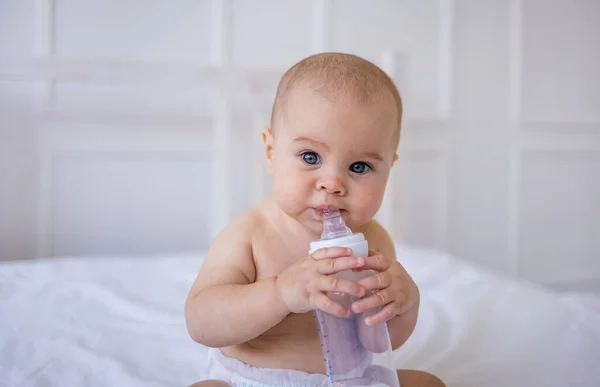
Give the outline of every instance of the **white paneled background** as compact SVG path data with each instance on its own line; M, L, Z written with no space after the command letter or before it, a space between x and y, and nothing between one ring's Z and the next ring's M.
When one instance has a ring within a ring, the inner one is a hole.
M145 255L206 248L214 236L232 217L269 193L269 179L262 162L260 131L267 124L276 84L283 72L300 58L321 51L344 51L359 54L378 64L395 79L406 103L400 154L380 217L397 241L446 250L474 263L540 283L565 287L600 286L600 23L600 3L596 0L284 0L197 0L157 1L0 0L0 259L18 259L42 256L130 254Z

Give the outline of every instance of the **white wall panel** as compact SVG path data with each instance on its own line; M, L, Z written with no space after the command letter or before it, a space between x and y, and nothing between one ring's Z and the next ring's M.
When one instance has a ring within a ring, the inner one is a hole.
M155 118L166 117L173 121L192 120L210 116L212 110L211 101L213 94L207 90L163 88L159 87L144 87L128 85L93 85L82 83L60 83L55 86L52 106L48 106L50 111L59 112L63 115L86 115L100 119L104 117L118 116Z
M36 140L34 120L35 114L35 98L36 90L35 85L21 85L17 83L0 82L0 259L7 257L21 258L31 256L35 253L35 243L31 243L35 228L38 169L36 157Z
M208 188L212 170L210 160L201 154L179 152L169 153L161 152L107 152L59 153L54 157L52 175L52 253L56 255L77 255L118 254L124 252L131 254L147 254L171 251L176 247L182 250L201 249L209 243L211 224L210 208L211 196Z
M525 278L537 281L554 282L573 281L584 279L600 278L600 150L563 150L528 150L523 152L520 160L521 172L519 206L520 219L518 231L519 262L519 270Z
M511 32L514 27L511 13L514 3L503 0L478 1L474 0L455 1L453 6L452 81L452 94L450 132L446 140L448 148L448 249L454 253L478 264L502 271L509 271L511 267L509 224L509 148L517 139L513 136L514 130L509 116L511 76L511 62L513 58Z
M74 165L80 161L85 164L89 157L93 162L95 181L112 181L114 169L120 165L136 165L138 164L120 164L130 156L137 163L148 162L148 170L138 166L136 170L143 180L141 188L128 188L122 185L132 195L146 196L148 191L162 192L164 183L174 185L171 190L187 190L188 185L195 186L198 180L206 186L213 186L212 164L204 165L184 181L149 179L148 175L152 169L161 167L157 160L167 163L179 160L180 154L183 159L194 157L205 163L211 160L212 124L208 118L189 125L140 122L119 123L112 120L104 122L88 116L82 116L89 122L81 121L67 116L53 119L46 119L41 127L39 140L40 144L38 151L41 171L40 175L38 207L37 255L44 256L57 255L56 247L67 249L64 241L58 244L57 240L63 233L56 234L56 223L62 221L61 228L75 227L78 223L78 219L63 216L62 211L72 211L68 205L57 206L61 200L59 196L64 190L79 191L78 185L87 184L87 189L99 191L90 195L95 196L102 195L102 191L97 184L89 184L89 177L84 176L82 171L76 170L75 175L64 179L57 177L63 172L60 162L64 163L63 156L77 156L72 159L66 158ZM118 198L118 193L121 186L117 185L106 188L114 191L114 197L103 204L108 205L123 206L130 202L131 197L125 196ZM123 252L138 253L144 249L143 245L121 245ZM198 203L207 213L214 202L212 198ZM132 228L130 237L134 240L145 225L139 223L140 229ZM112 212L110 222L117 223L123 220L117 213ZM138 216L132 216L132 222L146 220ZM91 244L98 246L94 239L85 239ZM87 205L83 199L73 205ZM102 168L102 163L113 166L107 169ZM212 219L207 227L215 226ZM180 249L176 243L171 248ZM155 243L160 243L160 236L154 236L159 240ZM87 221L94 224L94 218ZM103 238L97 234L94 238Z
M561 122L591 122L600 123L600 70L600 23L598 23L598 0L577 0L568 2L557 0L522 0L523 14L522 41L523 81L522 91L522 113L524 121Z
M408 150L402 153L394 169L396 177L395 195L393 205L395 215L394 224L394 239L416 245L433 247L441 249L446 249L447 191L447 174L446 167L447 163L443 151L431 150Z
M174 3L168 0L148 1L132 0L125 2L117 0L106 1L102 0L87 1L69 0L55 0L55 52L57 56L78 58L170 62L208 63L210 36L211 10L209 1L183 0Z
M511 42L511 30L519 27L518 21L511 19L511 8L520 9L515 1L499 0L478 1L474 0L455 1L453 9L453 26L452 53L453 58L452 95L453 114L465 126L457 128L480 133L486 130L489 135L499 137L506 136L506 132L493 130L492 124L506 123L508 107L514 96L509 94L510 65L514 55L513 46L520 42L520 37Z
M29 55L33 52L34 38L34 0L5 0L0 2L0 62L8 57L15 56L20 57Z
M232 23L233 27L232 36L232 64L243 67L288 67L293 63L311 54L311 2L303 0L289 0L285 1L273 0L264 0L257 2L242 0L232 0Z

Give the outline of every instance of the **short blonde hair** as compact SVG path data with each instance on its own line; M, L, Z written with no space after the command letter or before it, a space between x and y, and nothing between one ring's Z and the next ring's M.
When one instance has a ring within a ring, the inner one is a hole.
M271 129L273 130L286 103L288 97L293 89L299 86L306 86L312 91L326 98L339 99L350 99L357 102L364 103L374 102L376 97L380 96L381 91L388 91L394 100L397 110L397 118L398 140L400 131L403 107L401 98L398 90L392 79L380 68L372 62L352 54L331 52L329 53L321 53L310 56L293 65L283 76L278 86L271 115Z

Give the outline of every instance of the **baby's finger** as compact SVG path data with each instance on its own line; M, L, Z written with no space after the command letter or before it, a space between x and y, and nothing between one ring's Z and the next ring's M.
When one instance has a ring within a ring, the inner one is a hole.
M362 297L365 293L365 289L361 286L354 282L339 278L335 276L327 276L323 275L319 280L319 290L323 291L338 292L344 293L352 295L356 297Z
M364 278L357 282L367 290L367 291L377 289L384 289L390 286L392 279L392 275L388 272L378 272L374 274L365 278Z
M365 260L365 264L362 270L368 270L370 269L376 271L382 272L388 270L390 266L390 262L385 256L378 254L374 255L369 255Z
M344 308L340 305L332 300L323 293L316 293L313 297L313 308L318 309L330 314L341 317L347 317L350 315L350 311Z
M335 258L348 256L352 256L352 251L350 248L340 247L324 247L313 252L311 255L312 258L318 260Z
M352 310L356 313L361 313L365 311L376 307L383 306L391 302L394 298L390 289L389 288L374 293L369 296L355 302L351 306Z
M320 260L318 269L321 274L334 274L341 271L363 267L365 260L363 257L341 257L337 258Z
M365 323L370 326L377 325L384 322L389 320L396 316L396 310L395 303L390 303L383 308L377 313L371 316L366 317Z

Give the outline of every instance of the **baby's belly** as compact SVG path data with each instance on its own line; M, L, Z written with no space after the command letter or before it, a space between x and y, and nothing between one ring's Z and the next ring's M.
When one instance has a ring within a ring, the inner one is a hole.
M262 335L246 343L222 349L225 355L239 360L249 365L262 368L294 369L310 373L325 373L325 367L318 334L311 312L300 315L294 315L287 318L274 328Z

